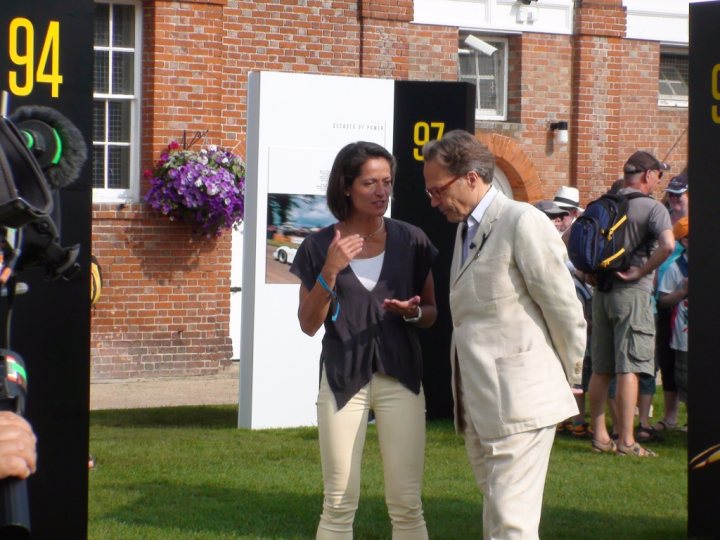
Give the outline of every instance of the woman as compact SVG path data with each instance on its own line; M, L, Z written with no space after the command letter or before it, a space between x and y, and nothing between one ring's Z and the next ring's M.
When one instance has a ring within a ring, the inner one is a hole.
M302 331L312 337L323 324L325 329L320 360L321 378L317 407L321 457L324 482L324 504L316 538L320 540L352 539L352 526L359 499L361 461L369 412L374 412L384 469L385 497L392 524L393 540L424 540L427 536L420 495L424 463L425 425L425 404L422 386L422 357L416 329L432 326L436 317L433 277L430 269L437 251L420 229L403 222L384 218L392 192L396 161L389 152L374 142L350 143L339 151L331 170L327 190L328 206L338 222L311 235L302 242L290 270L301 279L299 317Z

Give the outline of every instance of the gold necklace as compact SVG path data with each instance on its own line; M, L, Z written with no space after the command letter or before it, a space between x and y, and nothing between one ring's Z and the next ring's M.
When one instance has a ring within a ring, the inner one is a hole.
M380 225L376 230L369 234L361 237L363 240L367 240L371 238L380 232L381 232L384 226L384 219L382 219Z
M367 240L373 237L377 234L383 230L384 226L384 218L383 218L378 228L374 231L367 235L360 235L361 239L363 240Z

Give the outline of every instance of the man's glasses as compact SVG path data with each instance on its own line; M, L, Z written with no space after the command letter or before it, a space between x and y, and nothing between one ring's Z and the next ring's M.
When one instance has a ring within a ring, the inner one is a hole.
M641 169L634 172L630 172L629 174L636 174L641 172L645 172L656 171L658 174L658 179L662 179L664 172L663 170L655 168L649 168L647 169Z
M431 199L435 198L439 198L442 192L444 191L451 185L459 179L467 175L469 173L464 173L464 174L456 176L444 184L440 186L431 188L425 190L426 195Z
M654 169L654 168L652 169L645 169L644 173L645 172L647 172L654 171L658 173L658 179L662 179L664 173L665 172L659 169Z

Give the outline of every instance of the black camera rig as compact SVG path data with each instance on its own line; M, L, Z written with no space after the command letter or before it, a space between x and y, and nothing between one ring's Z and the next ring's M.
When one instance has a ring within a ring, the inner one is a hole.
M12 307L16 294L27 292L27 285L18 281L18 274L27 268L43 268L46 279L68 281L79 274L80 267L77 261L81 246L62 247L60 239L60 203L59 190L73 182L78 177L87 157L87 148L81 133L67 118L53 108L38 106L22 106L9 117L5 115L6 101L4 93L0 121L0 410L24 414L27 395L27 376L23 360L10 346ZM0 538L9 540L30 538L30 520L26 480L15 478L0 479Z

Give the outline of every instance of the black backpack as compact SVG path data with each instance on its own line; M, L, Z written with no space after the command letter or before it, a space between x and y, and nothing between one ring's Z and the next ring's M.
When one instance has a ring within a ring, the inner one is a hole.
M627 213L629 201L636 198L649 196L639 192L633 192L626 194L605 194L588 204L584 213L572 224L568 244L568 251L569 257L575 268L586 273L596 274L627 270L630 265L630 256L633 250L625 250L624 245L624 240L628 218Z

